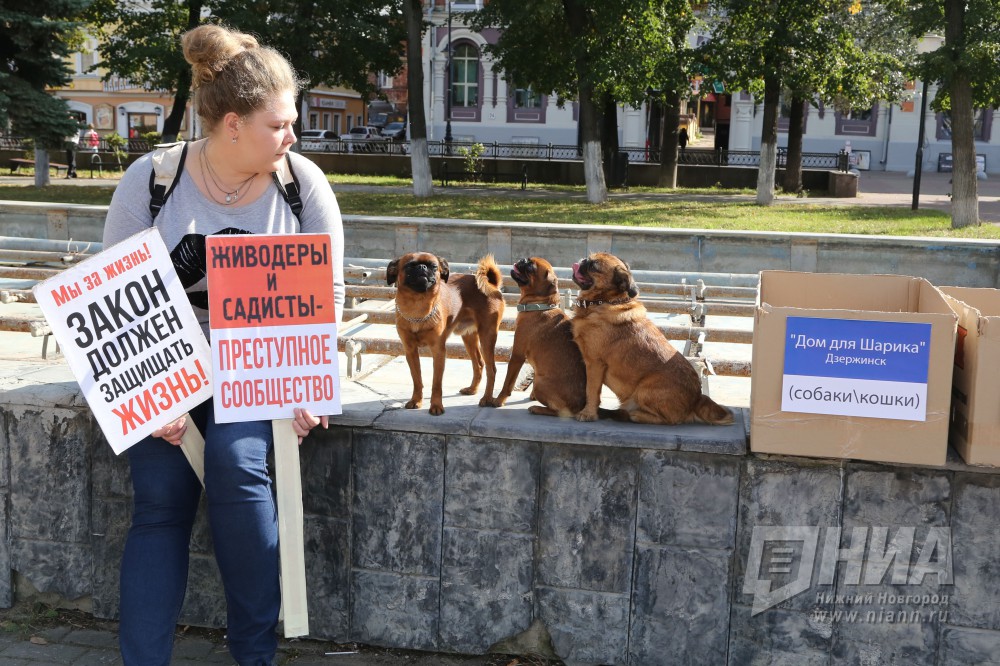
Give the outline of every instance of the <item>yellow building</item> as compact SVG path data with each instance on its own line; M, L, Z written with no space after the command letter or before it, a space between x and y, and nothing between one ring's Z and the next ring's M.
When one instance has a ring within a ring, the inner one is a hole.
M116 77L102 81L105 70L86 71L94 64L99 62L96 39L87 39L84 49L70 57L74 75L69 85L51 89L54 94L66 100L72 112L83 126L93 125L102 137L112 133L128 138L140 138L143 134L153 131L162 133L164 120L171 111L174 99L170 91L148 91L133 82ZM303 129L331 129L338 133L346 133L352 126L364 124L365 105L359 93L345 88L321 86L308 91L303 97L303 107L300 111ZM192 112L192 102L189 100L180 129L180 137L188 139L199 136L198 120Z

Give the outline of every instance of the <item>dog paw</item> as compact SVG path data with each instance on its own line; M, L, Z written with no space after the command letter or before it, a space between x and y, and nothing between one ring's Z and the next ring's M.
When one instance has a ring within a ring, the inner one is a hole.
M493 407L495 408L502 407L505 402L505 399L497 398L490 398L485 396L480 400L479 405L481 407Z
M422 401L416 400L409 400L405 405L405 409L418 409L421 407Z
M580 422L592 422L597 420L597 413L591 412L585 410L580 412L575 416L576 420Z
M445 411L443 405L436 404L432 404L429 410L429 414L436 416L443 414Z
M470 386L468 387L462 388L459 392L464 395L473 395L478 391L478 386Z

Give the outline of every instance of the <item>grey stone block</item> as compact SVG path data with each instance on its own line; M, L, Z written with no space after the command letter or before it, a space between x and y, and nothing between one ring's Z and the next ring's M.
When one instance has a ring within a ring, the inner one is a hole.
M525 630L531 624L533 603L532 585L533 575L532 559L534 540L531 536L453 528L445 528L442 561L441 605L441 643L443 649L469 654L483 654L495 643Z
M835 655L850 662L875 658L880 663L914 663L933 660L938 648L938 625L948 604L930 603L933 598L951 594L951 554L948 526L950 521L951 487L950 475L935 471L906 468L878 468L865 464L849 464L847 470L842 533L838 542L834 531L820 541L831 552L821 552L829 571L836 565L835 599L840 618L835 624ZM940 573L930 568L925 576L915 566L922 556L940 564ZM894 542L899 550L898 561L888 562ZM929 603L917 600L925 596Z
M346 640L349 634L350 536L350 520L306 514L304 527L306 575L311 636L340 641Z
M192 554L190 558L187 590L179 621L180 623L203 627L226 627L226 605L221 578L214 556Z
M832 621L808 613L772 608L753 616L749 607L733 606L731 620L728 665L741 666L747 664L766 664L770 666L823 666L831 664Z
M328 430L319 432L315 429L300 448L300 462L302 473L303 508L305 513L334 517L345 518L350 515L351 501L351 429L344 427L332 427Z
M435 576L439 575L443 510L444 438L439 436L388 432L357 432L354 438L354 485L352 563L353 568L385 570L391 572Z
M732 549L735 544L736 519L739 491L740 465L739 460L710 456L643 451L640 458L638 521L637 540L641 543L723 549Z
M536 587L537 615L548 628L554 648L561 659L570 664L623 665L627 663L627 642L629 611L628 595L607 594L580 590Z
M96 498L119 498L130 497L132 493L131 481L128 461L126 452L116 456L113 450L104 437L96 423L92 420L92 431L94 435L94 441L92 445L92 496Z
M869 622L867 616L854 622L841 620L836 623L833 654L835 663L903 665L916 664L934 664L938 649L938 629L935 622L913 621L879 621L876 613L875 621Z
M802 591L781 602L780 608L808 611L823 605L817 603L818 594L831 592L829 586L818 586L823 528L840 525L843 488L842 468L830 464L776 460L748 459L741 481L736 563L733 585L734 603L752 606L761 581L773 591L801 580L806 584ZM805 562L805 555L808 551L805 540L774 541L772 528L803 527L811 529L820 542L813 562ZM792 564L784 574L769 563L777 546L792 549ZM756 528L760 558L751 560L751 548ZM761 570L748 572L747 564L759 560ZM744 591L744 585L748 576L753 593ZM801 567L810 565L812 572L800 571Z
M433 650L438 648L437 638L439 629L439 582L438 578L398 575L379 572L353 570L351 605L351 638L362 643L422 650Z
M449 526L527 533L534 534L541 449L537 443L478 438L450 437L447 444L444 513L444 525Z
M117 648L118 643L116 635L108 631L88 629L75 629L65 636L60 642L67 644L96 648L104 648L113 649Z
M9 522L9 503L8 499L9 493L4 490L0 495L0 519L3 519L0 523L0 608L8 608L13 605L14 597L14 587L11 574L12 570L11 555L9 545L10 541L7 526ZM0 447L0 457L7 457L2 454L5 449Z
M965 626L994 630L1000 629L1000 587L995 582L995 573L1000 570L1000 532L996 522L997 508L1000 504L1000 476L962 473L955 475L952 517L952 535L955 584L951 604L950 621Z
M190 550L193 554L214 555L213 538L210 523L208 517L208 512L207 499L204 492L202 492L192 528L192 533L190 546Z
M11 512L10 535L12 539L49 540L80 544L89 541L90 527L89 503L90 483L90 415L79 410L51 409L43 411L26 408L7 410L7 421L10 452Z
M537 580L540 585L627 594L631 587L633 550L635 541L635 503L639 451L604 448L550 446L543 450Z
M949 508L951 501L951 482L948 474L933 470L926 471L913 468L890 469L852 463L847 466L843 521L844 527L901 525L912 526L946 526L950 523Z
M940 664L1000 664L1000 632L947 626L943 628L941 640Z
M91 575L93 565L92 554L89 539L86 544L66 543L15 539L11 543L11 568L25 577L39 592L54 593L68 600L74 600L91 594L93 582Z
M730 577L732 551L688 548L652 548L638 547L637 551L635 584L633 590L633 604L629 644L630 664L634 666L661 666L667 654L674 663L717 665L725 662L728 647L730 607L728 588Z
M93 612L96 617L111 619L118 617L119 597L119 575L121 558L131 519L131 499L95 499L92 506L93 518L93 535L91 541L94 556L93 563L93 590L92 594Z

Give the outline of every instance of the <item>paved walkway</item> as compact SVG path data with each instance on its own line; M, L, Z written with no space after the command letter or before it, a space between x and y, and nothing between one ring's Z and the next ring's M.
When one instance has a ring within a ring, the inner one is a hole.
M16 610L0 612L4 631L0 631L0 664L7 666L111 666L122 664L117 645L117 623L90 619L80 613L64 613L46 623L54 626L24 632L25 625L9 618ZM561 663L507 655L469 656L387 649L353 644L342 645L326 641L280 639L276 666L542 666ZM228 652L223 632L180 627L175 637L172 666L230 665L234 663Z

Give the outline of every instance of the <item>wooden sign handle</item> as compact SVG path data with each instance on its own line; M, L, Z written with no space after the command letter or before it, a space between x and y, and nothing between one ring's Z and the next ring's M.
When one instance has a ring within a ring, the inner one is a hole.
M284 636L290 638L308 635L309 630L304 552L304 518L298 437L292 427L292 419L273 420L274 452L277 494L279 547L281 567L282 607L284 623Z

